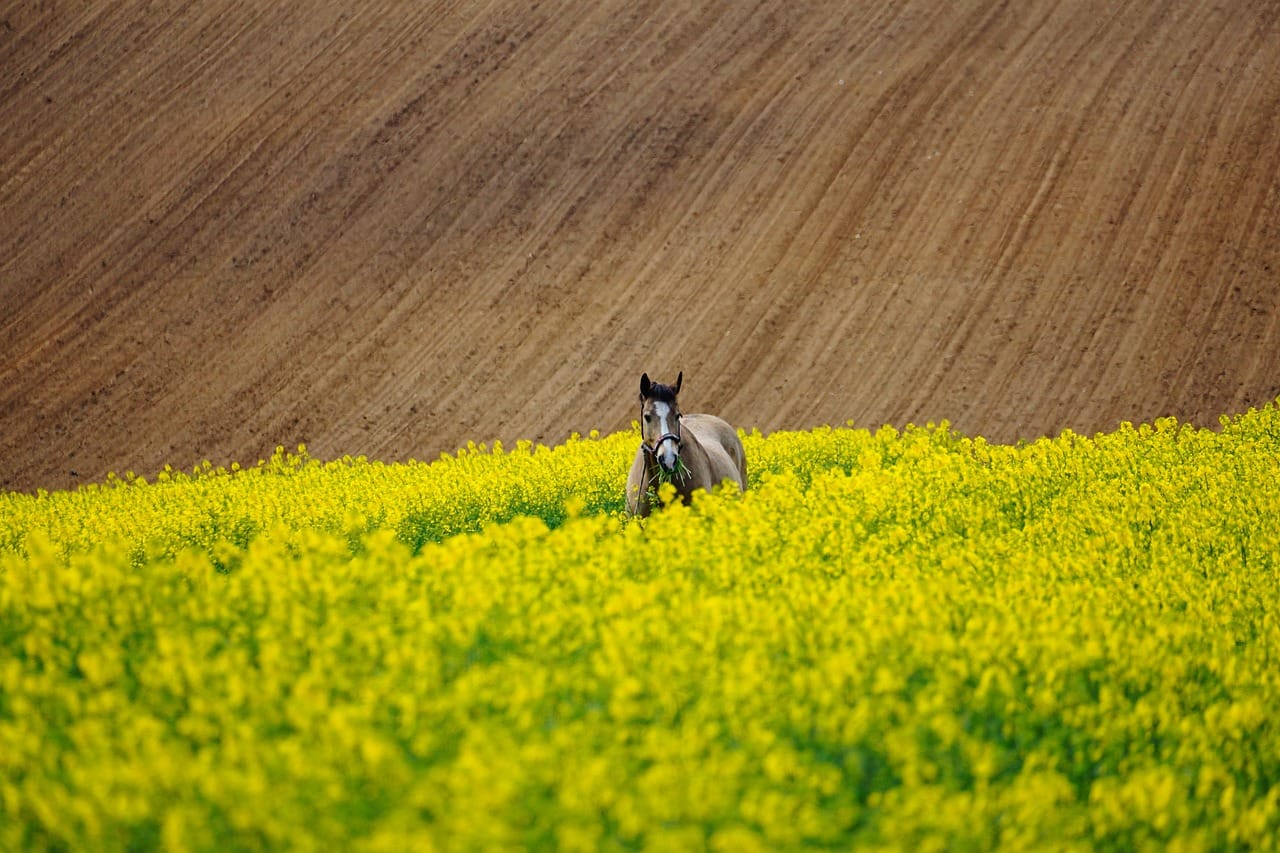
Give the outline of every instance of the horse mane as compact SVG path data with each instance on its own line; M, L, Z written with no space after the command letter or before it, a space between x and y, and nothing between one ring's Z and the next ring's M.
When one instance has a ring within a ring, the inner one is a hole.
M676 391L673 386L657 383L651 383L649 392L647 396L649 399L674 405L676 402Z

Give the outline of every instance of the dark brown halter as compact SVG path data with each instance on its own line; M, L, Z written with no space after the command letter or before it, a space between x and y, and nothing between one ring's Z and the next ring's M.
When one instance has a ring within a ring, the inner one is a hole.
M652 446L642 440L642 449L651 457L656 458L658 450L665 441L672 440L676 441L677 453L682 445L682 437L677 433L668 433L662 434Z

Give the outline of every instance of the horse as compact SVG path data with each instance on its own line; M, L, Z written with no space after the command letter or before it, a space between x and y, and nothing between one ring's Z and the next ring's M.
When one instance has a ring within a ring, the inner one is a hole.
M627 507L631 515L645 517L651 510L651 490L655 491L660 484L670 482L685 505L689 504L695 490L709 490L729 480L742 492L747 488L746 458L742 443L735 429L719 417L706 414L681 414L677 400L683 377L681 370L674 386L651 382L646 372L641 378L640 391L642 440L631 467L627 484Z

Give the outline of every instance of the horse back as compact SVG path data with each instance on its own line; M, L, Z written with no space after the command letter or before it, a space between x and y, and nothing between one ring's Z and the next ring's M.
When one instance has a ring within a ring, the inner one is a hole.
M706 414L693 413L681 415L681 429L690 431L707 456L710 467L711 485L716 485L726 479L735 481L743 491L747 487L747 477L745 452L737 432L730 424L718 417Z

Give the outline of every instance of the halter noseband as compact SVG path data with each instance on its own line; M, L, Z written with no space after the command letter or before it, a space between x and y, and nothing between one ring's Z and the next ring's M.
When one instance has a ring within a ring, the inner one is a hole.
M642 441L642 449L649 455L656 458L657 453L662 444L668 440L672 440L676 442L677 450L682 446L682 438L677 433L666 433L659 437L655 443L651 446L646 442Z

